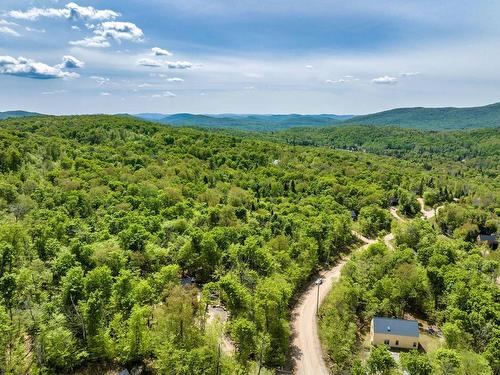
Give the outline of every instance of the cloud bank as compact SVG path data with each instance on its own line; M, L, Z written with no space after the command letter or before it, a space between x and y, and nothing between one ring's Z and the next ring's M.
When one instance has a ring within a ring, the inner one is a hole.
M385 75L377 78L375 78L371 81L375 84L383 84L388 85L395 84L398 82L397 78Z
M10 36L19 37L20 35L18 32L7 26L0 26L0 34L5 34Z
M16 10L8 12L9 16L16 19L34 21L42 17L49 18L81 19L90 20L101 21L118 18L120 14L112 10L107 9L105 10L99 10L90 6L86 7L80 6L72 1L70 3L66 4L65 8L37 8L35 7L25 11Z
M124 40L135 42L141 42L144 36L143 32L136 24L129 22L108 21L100 24L95 28L94 32L95 36L84 38L85 39L70 42L71 45L75 46L93 48L105 48L110 47L109 39L120 43Z
M62 63L57 65L56 67L60 68L73 69L83 68L85 64L84 62L80 60L73 56L67 55L63 56Z
M172 56L173 54L167 50L157 47L153 47L152 50L153 55L156 56Z
M77 73L63 71L58 65L53 67L46 64L22 57L15 58L10 56L0 56L0 74L4 74L9 75L27 78L38 79L58 79L62 78L66 79L79 77Z

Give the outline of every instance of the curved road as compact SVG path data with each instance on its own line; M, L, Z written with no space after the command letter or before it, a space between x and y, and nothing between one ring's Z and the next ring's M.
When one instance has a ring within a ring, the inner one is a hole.
M323 358L323 353L318 335L316 309L317 305L317 286L312 282L301 297L297 305L293 311L293 320L292 324L293 332L293 341L292 354L294 361L295 374L302 375L328 375L330 374ZM322 302L330 290L334 282L338 280L342 269L349 259L349 257L343 259L331 269L320 274L323 279L323 282L319 290L319 305ZM352 233L359 239L366 244L359 249L363 249L378 241L369 239L355 232Z
M331 375L324 360L318 333L316 312L317 300L318 297L320 305L331 289L334 282L338 280L342 269L349 259L349 256L342 260L331 269L320 274L323 279L323 283L320 287L318 295L317 286L312 282L304 292L293 311L292 320L293 338L292 355L294 362L294 374L301 375ZM426 210L423 199L419 198L422 214L427 219L433 218L440 207L436 209ZM359 249L363 249L378 241L364 237L358 233L353 231L352 233L365 244ZM391 241L395 238L391 232L384 237L384 242L389 249L395 249ZM406 221L397 213L396 207L391 207L390 210L391 215L400 222Z
M423 216L423 218L427 219L427 220L432 218L436 216L441 208L444 208L444 205L439 206L435 209L431 208L430 210L426 210L425 207L424 199L422 198L417 198L417 199L420 204L421 208L421 212Z

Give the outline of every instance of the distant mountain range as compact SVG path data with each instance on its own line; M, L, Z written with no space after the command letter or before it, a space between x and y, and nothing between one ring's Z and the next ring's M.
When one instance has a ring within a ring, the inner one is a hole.
M0 120L2 119L13 118L30 117L37 116L41 115L41 114L33 112L21 111L7 111L5 112L0 112Z
M192 126L204 128L233 129L251 131L275 131L298 127L323 127L349 125L395 126L405 128L412 128L424 130L453 130L477 128L495 128L500 127L500 102L486 106L463 108L446 107L442 108L425 108L421 107L409 108L400 108L361 116L329 114L309 115L292 114L284 115L229 114L209 115L182 113L170 115L166 115L159 113L141 113L132 116L150 121L177 126ZM40 113L21 111L10 111L8 112L0 112L0 119L20 117L36 116Z
M138 114L137 117L148 120L178 126L195 126L205 128L212 128L233 129L253 131L273 131L302 126L329 126L337 124L352 117L348 115L343 116L331 114L309 115L289 114L291 115L257 115L253 114L245 115L226 114L216 115L199 115L184 113L163 116L160 114L153 113L149 114Z
M375 125L391 125L406 128L413 128L425 130L450 130L480 128L491 128L500 127L500 103L495 103L490 105L478 107L460 108L449 107L441 108L425 108L421 107L411 108L400 108L362 116L355 116L342 123L344 124Z
M301 115L297 114L283 115L233 115L229 114L215 115L200 115L184 113L171 115L164 115L157 113L134 115L137 117L148 120L178 126L194 126L204 128L232 129L258 131L272 131L283 130L295 127L314 127L337 126L350 124L385 126L394 126L427 130L452 130L476 128L491 128L500 127L500 102L486 106L463 108L446 107L442 108L425 108L421 107L409 108L400 108L361 116L328 114L312 115Z

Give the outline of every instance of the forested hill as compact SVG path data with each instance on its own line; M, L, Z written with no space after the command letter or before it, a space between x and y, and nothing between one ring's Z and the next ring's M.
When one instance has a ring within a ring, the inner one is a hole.
M460 108L400 108L362 116L324 114L316 115L301 115L297 114L283 115L197 115L186 113L175 114L167 116L156 113L146 113L134 115L136 117L157 122L178 126L191 126L203 128L269 132L298 127L333 127L351 124L381 126L396 126L404 128L413 128L423 130L450 130L484 128L500 128L500 103L480 107Z
M297 128L271 134L262 134L262 138L281 141L294 145L322 146L352 151L360 151L406 159L419 163L425 163L430 161L447 163L456 162L479 170L490 171L492 176L498 175L500 171L500 129L476 129L444 132L407 129L396 127L380 127L353 125L346 126L323 128Z
M28 117L39 116L40 114L35 112L19 111L6 111L4 112L0 112L0 120L2 119L13 118L17 118Z
M314 126L330 126L338 123L345 119L352 117L348 115L335 115L331 114L313 115L301 115L297 114L283 115L200 115L185 113L181 113L168 116L161 116L157 114L138 114L136 117L166 124L178 126L193 126L202 128L233 129L249 131L263 131L267 132L286 129L299 126L305 127Z
M478 107L460 108L449 107L441 108L424 108L420 107L412 108L400 108L362 116L356 116L343 122L349 124L376 125L390 125L407 128L411 128L431 130L448 130L459 129L482 128L496 128L500 127L500 103L496 103L490 105Z
M374 314L421 313L438 324L451 323L456 341L468 345L498 373L498 289L494 283L498 267L493 254L475 244L477 234L498 231L499 190L495 181L474 167L449 168L439 161L430 170L410 161L365 153L297 146L187 128L175 128L120 116L88 116L56 117L44 116L0 121L0 374L88 374L112 372L141 365L147 374L170 374L271 375L275 368L286 366L290 350L290 309L296 295L319 270L356 246L351 230L356 226L374 235L390 227L389 202L397 202L401 215L419 216L418 193L431 205L445 204L434 227L416 218L417 227L402 231L401 251L370 277L391 275L391 279L372 283L375 292L350 294L350 301L359 301L359 308L344 311L362 311L367 322ZM209 320L212 305L223 305L229 313L230 320L223 328ZM221 350L222 334L235 345L234 355ZM354 352L341 341L342 353ZM194 276L196 285L185 285Z

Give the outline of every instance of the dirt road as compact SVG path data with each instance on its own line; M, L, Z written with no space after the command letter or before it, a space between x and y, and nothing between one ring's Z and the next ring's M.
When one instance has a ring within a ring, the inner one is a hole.
M406 221L400 216L399 215L396 207L390 207L390 212L393 217L397 220L401 222L402 222Z
M388 249L393 250L395 250L394 246L392 242L394 239L394 234L391 232L384 236L384 242Z
M317 286L313 281L303 294L293 312L292 318L293 338L292 356L294 361L294 374L301 375L330 375L323 357L323 353L320 342L318 332L316 311L319 296L319 306L331 289L335 281L339 279L343 267L349 259L347 256L331 269L320 274L323 280L318 292ZM365 237L353 230L352 234L365 244L357 250L366 248L377 241ZM425 210L424 201L419 197L422 213L427 220L435 216L437 210ZM394 246L392 242L394 235L390 233L384 237L384 242L388 248L394 250ZM390 210L391 215L400 222L406 222L397 212L396 207L391 207Z
M218 307L208 306L208 310L207 312L208 316L207 323L208 325L215 324L219 324L223 327L225 326L228 320L228 314L226 310L222 307ZM221 348L224 353L228 355L233 355L236 350L235 346L231 339L223 332L222 332L220 340L221 340Z
M425 207L424 199L422 198L417 198L417 199L420 204L421 208L421 212L424 218L428 220L434 217L438 214L439 210L445 206L443 204L435 209L431 208L430 210L426 210Z
M302 296L293 312L292 316L293 320L292 325L294 338L293 341L292 354L295 364L295 369L294 373L298 375L328 375L330 374L323 358L323 354L318 334L316 310L317 306L318 288L313 282L307 289ZM339 279L342 268L348 261L349 257L343 259L331 269L321 273L323 281L319 289L319 306L329 292L333 285L333 283ZM365 248L377 241L366 238L355 232L352 233L365 244L360 249Z
M426 210L425 208L425 204L423 198L417 198L418 201L421 207L421 212L424 218L426 219L430 219L436 215L436 211L434 209Z

